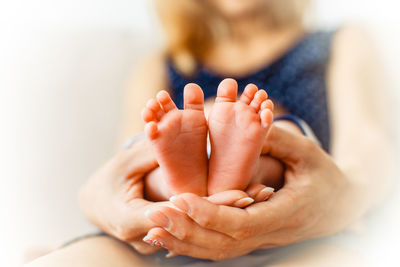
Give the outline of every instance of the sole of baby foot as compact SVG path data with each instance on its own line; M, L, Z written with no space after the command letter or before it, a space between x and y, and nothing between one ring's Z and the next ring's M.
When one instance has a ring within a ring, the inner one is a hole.
M273 107L272 101L268 100L268 94L263 90L259 90L255 85L251 84L246 87L239 101L237 101L237 94L238 86L235 80L231 79L225 79L219 86L216 100L209 117L209 132L211 144L211 155L209 165L209 169L208 190L209 194L214 194L222 191L235 189L242 190L246 189L255 171L265 137L272 123L273 117L272 111Z
M160 172L168 188L169 194L166 196L167 200L170 196L187 192L199 195L206 195L207 191L207 185L208 160L206 148L208 128L204 113L204 97L201 88L195 84L188 84L184 90L184 110L179 110L167 92L161 91L155 99L149 101L142 113L143 120L146 121L145 132L151 143L160 167Z

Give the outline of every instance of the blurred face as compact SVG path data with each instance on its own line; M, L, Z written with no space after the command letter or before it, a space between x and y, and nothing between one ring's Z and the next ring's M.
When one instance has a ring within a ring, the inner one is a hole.
M240 17L250 15L255 13L261 9L267 0L206 0L224 16L230 18Z

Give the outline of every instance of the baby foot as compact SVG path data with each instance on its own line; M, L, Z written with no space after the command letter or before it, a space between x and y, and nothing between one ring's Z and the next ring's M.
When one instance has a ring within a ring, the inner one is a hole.
M200 87L195 84L188 84L184 90L184 110L179 110L167 92L162 91L157 95L156 99L149 100L142 114L143 120L147 123L145 127L145 133L151 142L165 182L169 190L169 194L167 199L171 196L187 192L194 193L201 196L205 196L207 192L207 184L208 160L206 148L207 140L207 124L204 113L204 96Z
M249 183L255 171L265 137L272 122L273 118L273 105L272 101L267 99L267 93L263 90L259 90L255 85L251 84L246 87L239 101L236 101L237 95L237 84L235 80L231 79L225 79L219 86L215 103L209 117L209 132L211 144L211 155L209 165L208 190L209 194L211 195L221 191L236 189L245 190Z

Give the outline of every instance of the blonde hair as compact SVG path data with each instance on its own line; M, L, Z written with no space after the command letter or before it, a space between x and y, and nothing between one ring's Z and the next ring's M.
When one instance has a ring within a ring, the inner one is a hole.
M165 31L166 35L166 53L184 70L189 73L194 70L196 62L203 60L209 51L216 39L222 34L226 34L227 30L226 24L221 16L214 10L207 5L205 0L155 0L156 8ZM309 0L269 0L265 2L265 18L269 26L277 28L284 27L289 25L302 24L305 11L308 5Z

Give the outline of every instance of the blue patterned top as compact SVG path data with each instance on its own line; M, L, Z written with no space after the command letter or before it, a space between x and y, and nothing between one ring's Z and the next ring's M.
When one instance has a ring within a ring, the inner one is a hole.
M327 69L330 55L331 42L335 32L325 32L319 31L309 34L294 46L284 55L272 63L265 67L244 77L230 77L237 80L239 87L239 92L242 92L245 86L249 83L254 83L260 88L266 89L271 99L276 103L282 106L290 113L304 120L311 128L321 143L322 147L329 153L331 135L326 86ZM204 92L205 98L215 97L218 84L225 78L204 68L201 64L193 76L188 77L179 72L170 59L167 63L170 85L170 90L176 103L179 108L183 108L183 89L186 84L191 82L199 84Z

